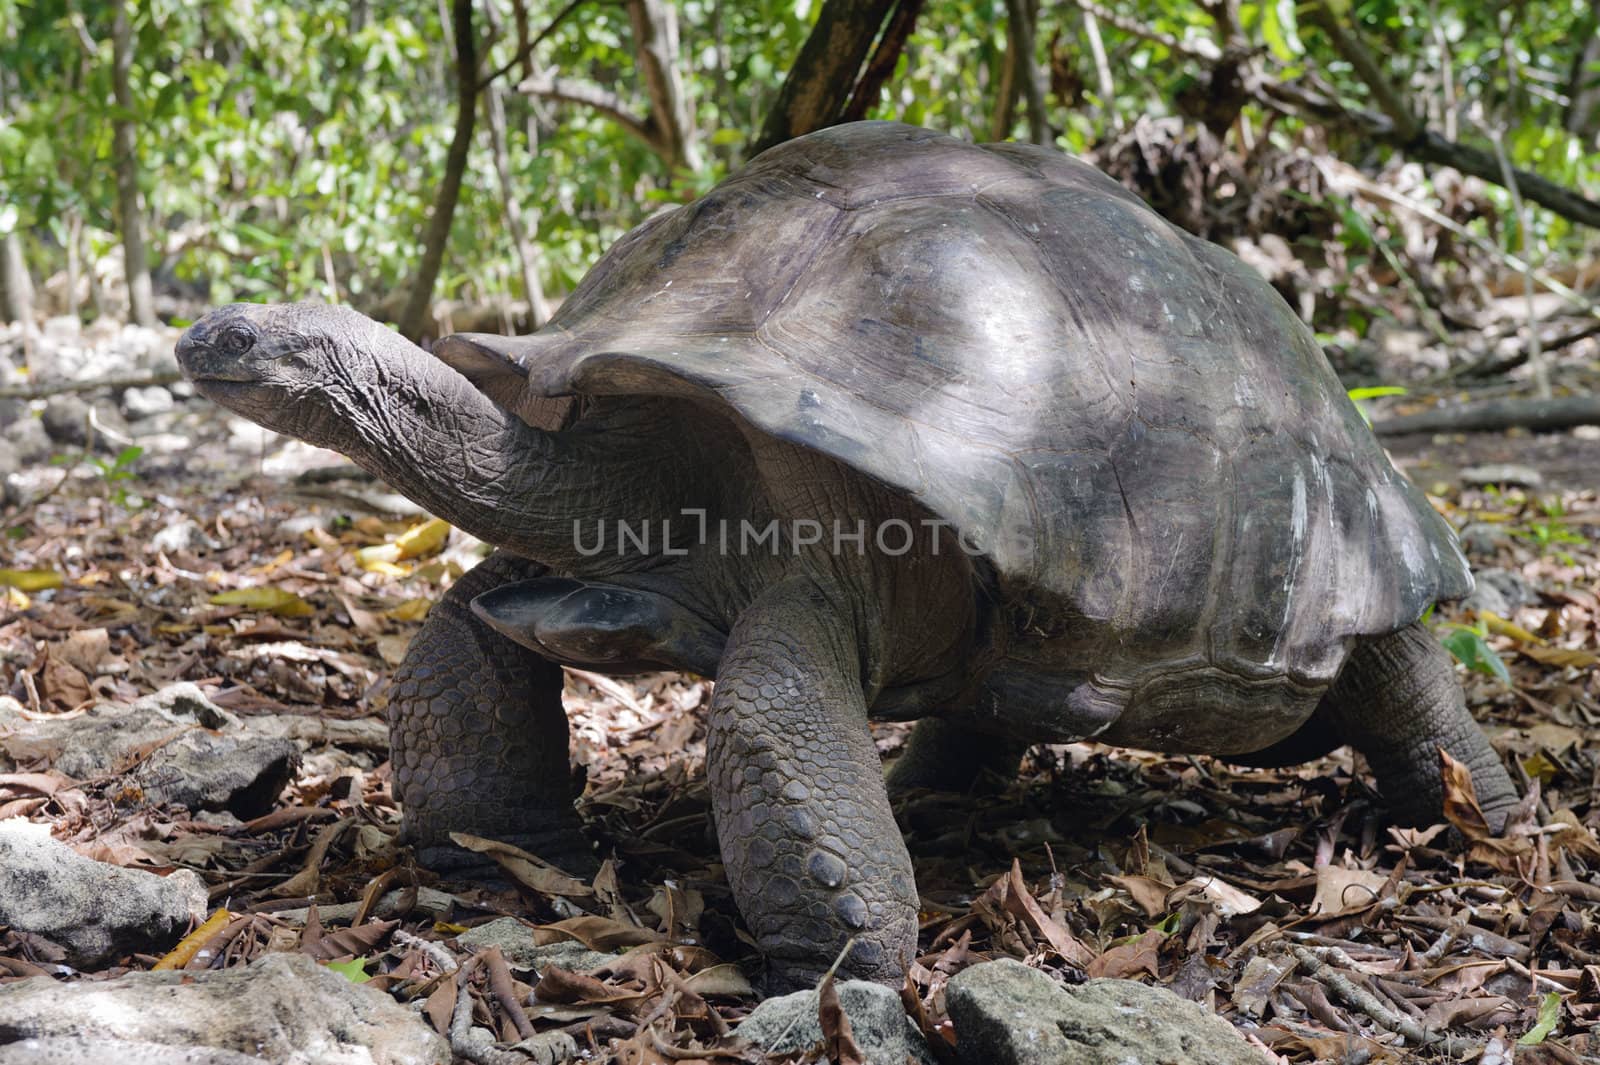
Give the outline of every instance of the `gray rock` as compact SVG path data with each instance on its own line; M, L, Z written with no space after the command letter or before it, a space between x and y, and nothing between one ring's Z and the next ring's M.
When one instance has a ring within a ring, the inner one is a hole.
M594 951L575 941L563 941L535 946L530 927L514 918L505 917L474 927L456 938L462 947L474 951L498 945L512 969L537 972L550 965L575 972L585 972L616 961L619 955Z
M865 981L846 981L837 985L841 1005L852 1026L854 1038L866 1057L867 1065L906 1065L908 1059L931 1065L934 1060L920 1032L906 1014L898 993L888 987ZM801 1051L820 1043L823 1037L818 1013L819 993L813 989L764 1000L738 1026L734 1034L775 1054Z
M38 934L66 948L69 963L82 969L101 966L129 953L165 951L206 913L207 895L203 882L192 872L184 869L165 877L139 870L122 868L86 858L49 836L46 827L14 819L0 823L0 925Z
M1268 1059L1223 1019L1167 990L1126 980L1096 979L1068 988L1045 974L1008 958L975 965L956 975L946 987L946 1004L956 1035L958 1056L963 1065L1194 1065L1264 1065Z
M1516 464L1491 464L1461 469L1460 474L1462 482L1469 486L1537 487L1543 484L1543 476L1536 470L1528 466Z
M1498 548L1511 543L1511 536L1508 530L1501 525L1479 522L1466 525L1458 534L1458 539L1464 551L1473 555L1491 557L1497 552Z
M21 462L18 450L12 442L4 438L0 438L0 506L15 502L19 494L10 481L11 476L20 470Z
M210 546L213 542L193 519L184 519L168 525L153 534L148 544L149 548L152 552L163 552L169 555L188 550L198 543Z
M15 447L20 461L26 464L45 462L56 449L45 430L41 419L23 411L14 421L0 421L4 427L0 434Z
M1475 571L1476 590L1464 600L1462 605L1472 609L1491 612L1501 617L1509 617L1517 608L1537 602L1538 595L1529 582L1516 572L1498 568L1489 568Z
M42 418L44 429L49 438L58 445L81 448L88 445L89 439L91 408L95 424L122 438L128 438L128 426L122 416L108 400L100 400L93 403L70 393L50 397L46 402ZM114 454L124 446L97 429L93 435L96 449Z
M229 1065L268 1061L283 1065L446 1065L451 1059L448 1044L417 1016L380 992L355 984L301 954L270 954L248 966L209 972L137 972L103 982L61 983L43 976L0 986L0 1012L12 1041L0 1048L0 1065L27 1062L60 1062L66 1065L187 1063Z
M128 388L123 394L120 408L125 417L131 421L147 418L173 410L176 403L171 392L160 386Z
M244 819L263 814L299 763L299 746L292 738L264 735L253 720L247 725L207 699L197 686L186 682L170 686L130 704L97 704L80 717L69 721L12 721L17 714L0 705L0 771L9 771L17 764L41 760L77 780L119 772L142 747L155 749L134 768L133 781L160 800L183 804L192 810L225 809Z
M191 810L226 810L244 821L266 814L301 762L300 749L291 739L270 739L244 734L227 736L194 729L160 746L132 774L151 800L184 806Z

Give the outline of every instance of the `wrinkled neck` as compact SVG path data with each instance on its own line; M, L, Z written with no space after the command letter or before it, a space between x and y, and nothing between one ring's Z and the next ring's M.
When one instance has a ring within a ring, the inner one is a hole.
M346 382L345 412L334 419L341 428L340 438L331 444L424 509L483 540L532 557L544 558L571 540L571 531L555 521L530 520L530 503L553 491L550 435L534 429L488 399L454 370L397 337L373 354L372 371L356 389Z

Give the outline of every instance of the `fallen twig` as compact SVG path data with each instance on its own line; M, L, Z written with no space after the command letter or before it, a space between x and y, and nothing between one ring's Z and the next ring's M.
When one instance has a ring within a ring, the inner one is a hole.
M1438 1045L1453 1057L1459 1057L1477 1045L1448 1035L1430 1032L1414 1019L1399 1012L1353 981L1349 976L1326 961L1312 949L1291 944L1289 948L1303 970L1352 1008L1359 1010L1381 1027L1400 1036L1413 1046Z
M1589 424L1600 424L1600 395L1559 397L1552 399L1505 399L1440 407L1415 413L1373 420L1373 430L1380 435L1400 435L1409 433L1498 431L1514 427L1548 431Z
M42 399L61 394L84 392L100 389L120 390L138 387L164 386L184 379L177 370L163 370L133 375L112 375L77 381L69 380L27 385L0 386L0 398L23 399Z

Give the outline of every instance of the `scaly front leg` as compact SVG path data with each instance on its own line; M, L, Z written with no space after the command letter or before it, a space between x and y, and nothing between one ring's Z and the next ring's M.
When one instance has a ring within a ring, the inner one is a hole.
M472 614L468 606L473 597L508 582L535 577L547 572L543 566L501 553L492 556L461 577L432 610L397 671L390 690L389 711L395 793L404 805L404 835L418 846L423 864L437 869L481 865L483 859L452 844L449 832L462 832L512 843L574 873L593 867L594 860L573 807L568 727L562 704L562 668L502 636Z
M769 964L768 985L775 990L812 986L852 936L857 941L841 968L849 975L898 985L916 947L918 901L909 857L890 808L876 751L868 729L860 659L849 619L809 580L794 579L768 590L740 615L721 662L709 720L708 771L721 850L735 900Z

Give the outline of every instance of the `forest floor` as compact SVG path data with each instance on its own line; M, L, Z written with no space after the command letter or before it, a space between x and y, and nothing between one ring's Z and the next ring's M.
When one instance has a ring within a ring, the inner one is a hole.
M141 454L34 470L35 499L5 515L0 594L0 704L8 694L21 726L0 737L0 753L33 750L0 776L0 818L25 816L93 858L156 871L193 868L232 917L210 927L200 965L240 965L269 947L352 957L400 998L428 997L428 1016L445 1029L457 991L442 966L473 954L454 938L467 927L508 915L524 921L541 943L570 939L602 952L628 948L614 963L579 974L550 966L532 987L512 979L525 1022L488 988L489 965L467 982L477 1019L515 1041L519 1024L566 1030L604 1062L763 1061L723 1035L756 1001L736 964L753 961L709 831L703 748L709 683L665 674L617 680L571 672L566 689L575 761L588 782L579 806L605 864L597 877L576 881L513 861L514 890L441 882L388 840L400 821L380 743L350 741L327 722L380 721L384 683L431 603L482 548L454 531L417 559L387 548L423 519L370 483L296 475L341 459L263 435L199 401L188 401ZM1395 456L1458 528L1491 597L1437 610L1431 622L1475 668L1462 671L1471 706L1529 798L1500 839L1475 824L1471 798L1452 784L1454 833L1392 828L1363 764L1346 749L1308 765L1269 771L1082 743L1033 749L1017 778L982 796L915 794L898 806L923 899L921 950L902 997L936 1049L949 1035L941 988L952 974L980 959L1010 955L1068 982L1106 975L1158 983L1208 1006L1286 1062L1478 1061L1572 1063L1600 1059L1600 526L1600 434L1583 431L1393 440ZM271 807L248 820L174 807L131 776L148 750L114 772L75 779L28 745L28 728L80 716L94 703L129 701L186 680L237 716L300 715L318 741ZM311 898L324 908L420 883L448 891L453 912L414 911L349 932L281 915ZM48 938L0 928L0 979L69 971ZM1463 484L1461 468L1492 462L1527 466L1545 475L1539 487ZM133 953L84 977L152 967L158 957ZM875 730L886 755L903 742L903 726Z

